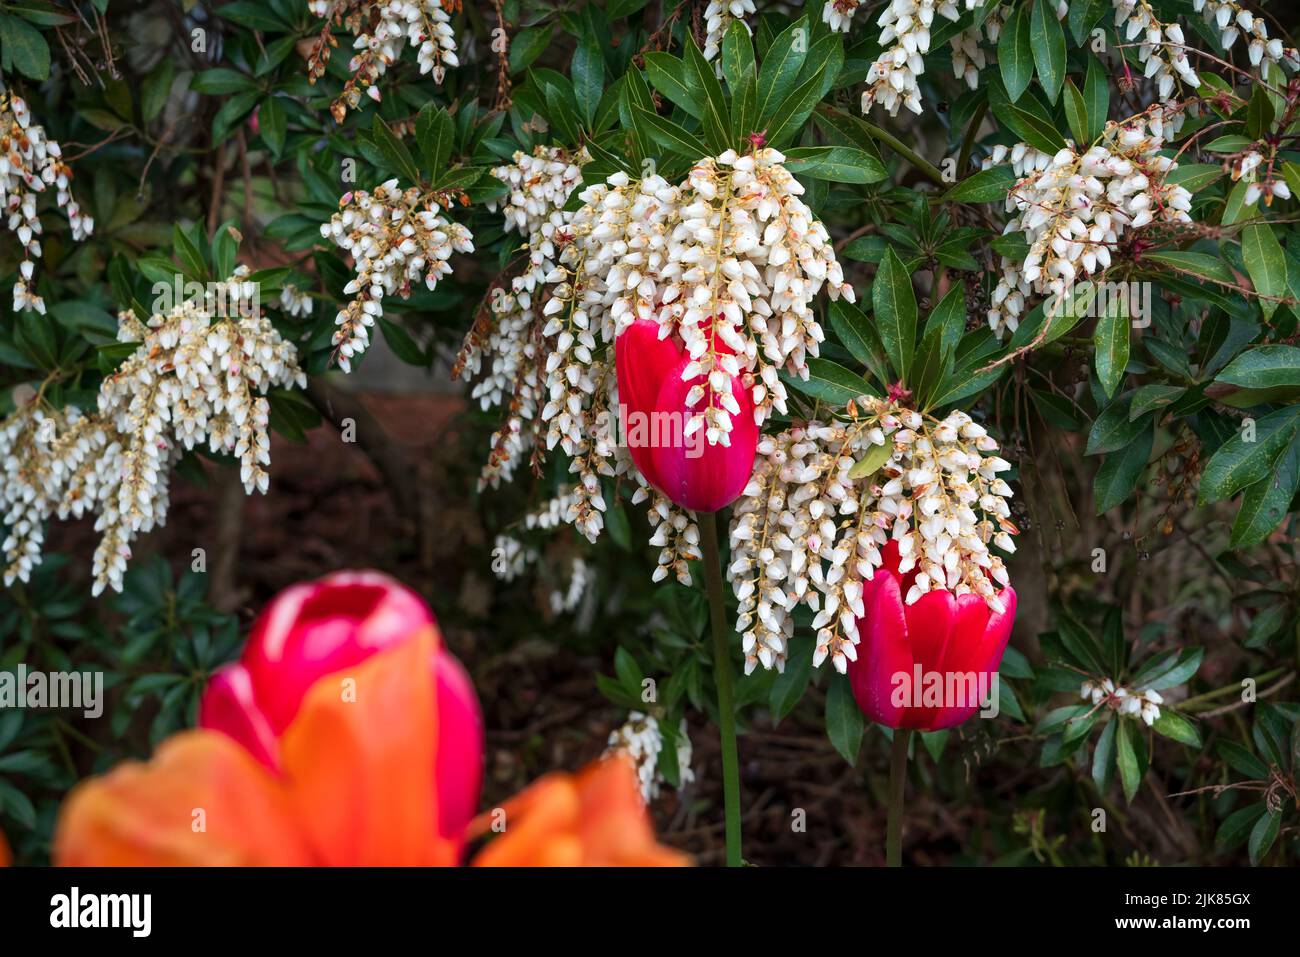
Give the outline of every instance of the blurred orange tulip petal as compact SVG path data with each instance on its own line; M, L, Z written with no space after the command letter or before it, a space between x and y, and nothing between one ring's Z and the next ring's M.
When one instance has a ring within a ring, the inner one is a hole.
M0 832L0 867L6 867L10 865L12 861L9 847L2 832Z
M90 779L75 788L63 807L53 849L54 864L65 866L300 865L310 863L310 854L293 819L292 810L277 782L245 749L221 733L192 730L165 741L149 763L127 762L104 776Z
M505 803L505 828L474 859L475 866L684 866L690 862L686 855L656 843L647 811L641 799L634 770L626 757L618 756L594 763L576 775L552 774L542 778ZM489 813L476 821L475 832L487 832L493 820Z
M455 865L457 846L439 835L436 786L432 774L438 735L433 682L428 680L429 663L438 643L432 628L426 628L411 640L374 656L350 670L335 673L313 684L282 740L282 765L300 827L307 833L321 863L332 865Z

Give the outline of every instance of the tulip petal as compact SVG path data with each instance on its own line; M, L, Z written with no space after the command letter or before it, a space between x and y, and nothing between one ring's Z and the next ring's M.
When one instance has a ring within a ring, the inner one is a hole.
M1004 605L1003 613L993 613L984 599L974 594L962 595L958 601L957 617L943 666L947 672L964 676L974 676L980 694L991 693L992 675L996 672L1010 635L1016 608L1015 591L1008 586L999 595ZM952 727L967 720L982 707L978 701L963 707L950 707L934 719L934 729L939 730Z
M443 837L458 843L463 841L466 830L477 810L482 780L485 745L482 719L477 697L470 679L457 659L446 651L436 656L437 751L435 780L439 798L440 831Z
M693 414L707 407L707 397L690 407L685 403L692 386L705 380L701 377L687 383L681 377L690 359L684 358L669 371L661 386L656 403L656 411L672 416L674 442L657 442L652 449L653 467L659 489L680 506L698 512L714 512L732 503L743 491L752 476L759 432L754 420L751 397L738 379L732 379L732 392L741 411L731 417L733 425L729 445L709 445L704 428L684 437L685 425Z
M278 769L278 742L269 722L256 703L250 675L242 664L235 663L219 670L212 678L204 691L200 704L198 722L199 727L223 732L242 745L267 768L274 771Z
M655 411L660 389L672 368L678 366L683 356L683 348L672 339L659 337L660 324L650 320L637 320L617 336L615 353L619 400L619 430L637 467L652 485L659 486L652 454L653 442L648 431Z
M591 764L576 775L555 773L544 776L504 804L505 829L474 858L474 866L681 866L690 862L685 854L657 844L632 766L622 754ZM480 833L490 829L494 816L485 814L475 825Z
M434 774L439 732L434 682L429 680L428 668L439 642L431 626L396 647L376 654L353 669L320 679L306 695L297 716L281 739L282 772L300 823L322 863L330 865L428 866L457 864L458 842L442 836Z
M923 595L912 604L904 606L907 623L907 636L914 663L921 665L922 687L914 690L917 697L925 697L926 683L938 680L944 681L944 695L947 693L946 675L943 670L944 654L952 636L957 607L957 602L952 593L945 590L933 590ZM910 707L904 719L904 727L928 729L939 710L933 707Z
M875 577L864 585L863 600L866 614L858 623L860 642L856 661L848 662L848 674L854 695L859 707L869 719L892 728L906 727L907 707L896 704L891 700L898 685L897 676L905 676L906 684L901 686L907 691L910 700L914 660L908 640L906 617L897 575L878 570Z
M8 867L12 862L12 856L3 832L0 832L0 867Z
M180 733L163 743L149 763L126 762L105 776L88 779L72 790L61 811L54 840L53 861L58 866L304 866L313 862L290 805L273 776L246 750L223 733L198 730Z
M340 572L309 584L292 586L277 597L256 621L242 660L251 675L255 699L277 735L291 723L306 693L320 676L357 665L375 652L405 640L418 629L433 625L433 618L418 595L388 576L374 571Z

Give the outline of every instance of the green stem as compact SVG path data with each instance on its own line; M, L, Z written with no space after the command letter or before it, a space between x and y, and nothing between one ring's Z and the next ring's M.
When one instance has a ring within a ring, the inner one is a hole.
M901 838L903 805L908 757L908 749L911 733L910 729L896 729L893 736L889 780L889 793L887 827L886 858L887 866L895 867L901 866Z
M1241 682L1235 682L1206 693L1187 698L1178 706L1178 710L1191 713L1200 710L1205 710L1216 700L1242 691ZM1283 665L1254 677L1258 687L1285 673L1289 669Z
M709 602L714 660L714 677L717 690L723 778L726 855L728 867L742 866L738 762L733 687L733 673L725 615L721 559L718 542L716 514L701 514L696 516L700 532L706 590Z

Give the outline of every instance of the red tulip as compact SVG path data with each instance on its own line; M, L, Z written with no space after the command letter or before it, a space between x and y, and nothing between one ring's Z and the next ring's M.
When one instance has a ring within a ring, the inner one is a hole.
M868 719L890 727L936 731L959 725L982 707L979 698L990 688L1008 640L1016 611L1016 592L1009 585L998 594L1004 611L994 612L984 598L972 593L956 596L946 591L930 591L908 606L902 598L911 587L916 571L900 576L898 544L891 541L883 551L884 565L864 587L865 616L858 621L860 641L856 660L848 662L848 674L857 703Z
M660 325L650 320L637 320L616 338L616 362L620 405L620 425L634 463L649 483L679 506L697 512L714 512L728 505L741 494L751 477L759 434L748 389L738 378L732 376L732 391L741 411L733 416L729 445L708 445L703 430L685 437L685 426L693 414L703 409L708 400L707 396L691 407L685 402L692 387L705 382L704 376L684 382L681 374L691 360L683 345L676 338L659 338ZM731 351L719 344L719 351Z
M378 572L341 572L315 582L295 585L278 595L258 617L241 660L220 670L209 683L201 702L198 727L222 731L244 746L260 763L275 772L280 768L280 738L296 717L307 691L324 676L354 669L376 653L405 643L422 630L438 631L436 623L423 600L400 583ZM439 795L440 831L445 835L462 835L476 808L482 777L483 732L480 711L472 685L459 662L438 643L429 665L434 683L439 733L434 769ZM340 675L340 696L349 693L342 681L348 675Z

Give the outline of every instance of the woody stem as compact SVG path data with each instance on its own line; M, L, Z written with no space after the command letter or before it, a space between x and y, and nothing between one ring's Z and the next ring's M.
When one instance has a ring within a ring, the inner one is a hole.
M910 729L896 729L893 736L890 767L886 851L886 866L895 867L901 866L901 838L903 805L908 757L908 749L911 733Z
M714 677L717 691L723 779L726 856L728 867L742 866L738 760L733 689L733 675L728 632L725 623L725 610L716 514L701 514L697 516L702 551L706 590L709 604L714 658Z

